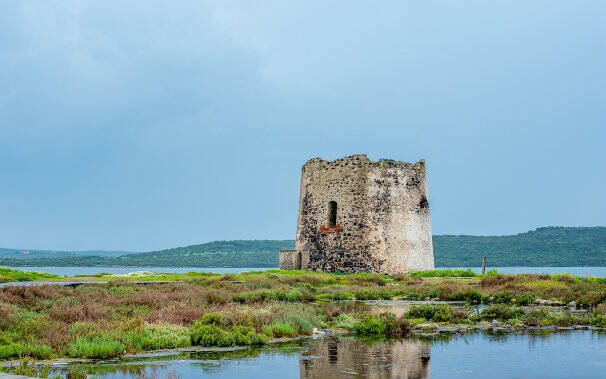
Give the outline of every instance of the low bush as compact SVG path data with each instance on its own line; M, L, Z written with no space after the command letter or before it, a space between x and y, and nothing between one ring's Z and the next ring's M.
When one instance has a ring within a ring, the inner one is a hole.
M344 291L337 291L333 293L333 299L336 300L350 300L354 298L355 296L353 293Z
M503 275L499 274L495 275L487 275L481 278L480 285L483 287L488 287L501 286L511 282L515 281L515 277L511 275Z
M524 313L523 308L517 307L513 307L507 306L503 304L494 304L486 307L477 315L474 318L479 321L485 320L490 321L494 320L505 321L512 319L520 318Z
M476 277L479 275L470 269L462 270L456 270L448 269L446 270L440 270L418 271L412 272L407 274L414 277Z
M4 345L0 345L0 359L6 359L16 357L24 357L26 356L39 359L47 359L53 356L53 349L49 346L45 344L32 344L26 343L14 342Z
M397 318L393 313L382 313L378 315L370 314L365 314L358 322L354 324L353 329L358 335L375 337L384 336L400 335L408 332L411 328L410 324L405 320L401 318Z
M483 299L483 294L478 291L474 289L468 289L456 291L448 296L444 296L445 299L450 300L460 301L464 301L471 304L477 304L481 303Z
M105 337L99 337L91 339L79 337L73 342L68 345L68 355L73 358L108 358L121 355L125 352L126 346L119 341Z
M351 284L360 284L364 285L365 284L372 283L381 286L387 285L387 280L384 276L377 274L361 273L351 275Z
M293 314L295 313L282 316L281 320L293 328L297 334L304 335L308 335L312 333L314 327L314 323L317 321L313 315L309 315Z
M539 326L547 324L546 320L549 314L548 310L544 308L536 308L527 311L521 319L523 323L529 326Z
M287 323L283 321L278 321L263 329L263 333L268 336L276 338L287 337L293 337L297 335L296 330L292 326Z
M355 298L358 300L387 300L392 299L393 295L390 290L386 288L369 287L367 288L362 288L354 292Z
M514 302L518 305L523 306L532 304L534 301L535 297L533 294L529 293L522 293L522 294L514 296Z
M223 329L220 325L223 320L215 314L209 313L204 317L193 325L190 334L190 341L192 345L207 347L217 346L220 347L252 345L262 345L267 342L267 338L255 332L253 328L249 326L234 326L229 329Z
M286 294L286 299L290 301L298 301L302 299L303 298L303 294L300 290L296 289L293 289Z
M606 327L606 303L602 303L597 306L592 313L591 325L592 324L601 327Z
M262 288L254 291L242 292L237 293L232 296L232 300L236 302L243 303L248 303L261 302L272 299L276 299L276 292L269 289Z
M337 328L352 329L354 329L355 325L358 321L355 316L349 313L345 313L337 316L333 319L332 325Z
M139 347L144 350L152 350L185 347L190 345L190 339L189 332L187 328L175 325L148 325L146 328Z
M53 356L53 349L49 346L45 344L32 344L34 345L29 345L29 349L28 350L27 355L33 358L42 359L47 359Z
M429 320L440 322L446 322L450 321L453 317L453 312L452 307L446 304L423 304L419 305L412 305L410 309L405 316L408 318L421 318Z
M494 303L507 304L511 303L514 296L511 292L512 291L506 291L502 292L496 293L493 296L493 301Z
M592 318L591 320L591 324L597 326L606 328L606 315L594 313Z
M223 318L221 314L217 312L212 312L204 315L198 322L199 324L208 325L222 325L223 321Z
M267 343L268 338L264 335L256 333L254 329L248 326L236 326L232 328L231 332L234 337L235 345L242 346L259 345L263 345Z
M222 347L226 347L235 345L235 340L232 335L218 326L213 324L205 324L197 322L192 328L190 335L190 340L192 345L207 347L211 347L215 346Z
M577 305L585 307L591 307L596 306L601 303L606 302L606 289L596 289L594 290L590 290L583 294L577 297L576 302L577 300Z

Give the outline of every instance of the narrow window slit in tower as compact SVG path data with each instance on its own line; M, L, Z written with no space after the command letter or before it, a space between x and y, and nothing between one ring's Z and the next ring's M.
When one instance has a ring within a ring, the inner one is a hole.
M337 203L334 201L330 201L329 204L329 226L336 226L337 222Z

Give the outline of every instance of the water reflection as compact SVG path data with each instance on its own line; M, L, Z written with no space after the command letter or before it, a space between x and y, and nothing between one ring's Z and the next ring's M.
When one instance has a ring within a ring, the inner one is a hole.
M429 364L431 352L430 344L421 341L408 339L396 341L367 341L351 338L327 338L311 346L308 351L301 355L300 364L300 378L369 378L373 379L392 378L420 379L429 377Z
M529 333L477 333L461 334L453 333L419 336L387 341L371 341L341 336L332 336L252 349L152 353L145 355L87 364L83 368L95 378L135 379L204 378L229 378L236 377L244 379L267 378L283 379L290 378L331 378L335 379L370 378L471 378L537 378L602 377L606 369L606 334L599 331L586 330L582 331L540 331ZM55 367L66 373L68 367Z

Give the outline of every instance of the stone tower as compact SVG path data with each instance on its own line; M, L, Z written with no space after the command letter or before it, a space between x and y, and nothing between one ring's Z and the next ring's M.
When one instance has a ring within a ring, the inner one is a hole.
M332 161L328 161L318 158L311 159L302 167L300 197L295 250L280 252L280 269L302 269L332 272L336 271L351 272L403 273L412 270L430 270L434 268L433 250L427 191L425 162L421 161L414 164L390 160L371 161L364 155L355 155Z

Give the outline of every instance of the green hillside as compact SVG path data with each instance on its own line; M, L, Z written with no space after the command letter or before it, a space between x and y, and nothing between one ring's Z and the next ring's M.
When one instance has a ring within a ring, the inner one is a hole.
M62 258L66 259L71 257L80 256L102 256L100 257L119 256L136 253L138 252L120 251L92 250L78 251L50 250L25 249L5 248L0 248L0 259L4 258L27 259L50 258Z
M482 256L486 256L488 265L503 266L606 266L606 227L543 227L529 232L504 236L494 236L440 235L434 236L434 253L436 261L436 266L480 266Z
M516 235L500 236L434 235L434 252L437 266L480 266L482 257L486 255L489 266L606 266L606 227L547 227ZM9 266L154 266L227 267L276 267L278 263L278 251L294 248L294 240L238 240L236 241L218 241L202 244L144 253L129 254L117 257L102 257L80 256L29 259L11 258L0 258L0 265Z

